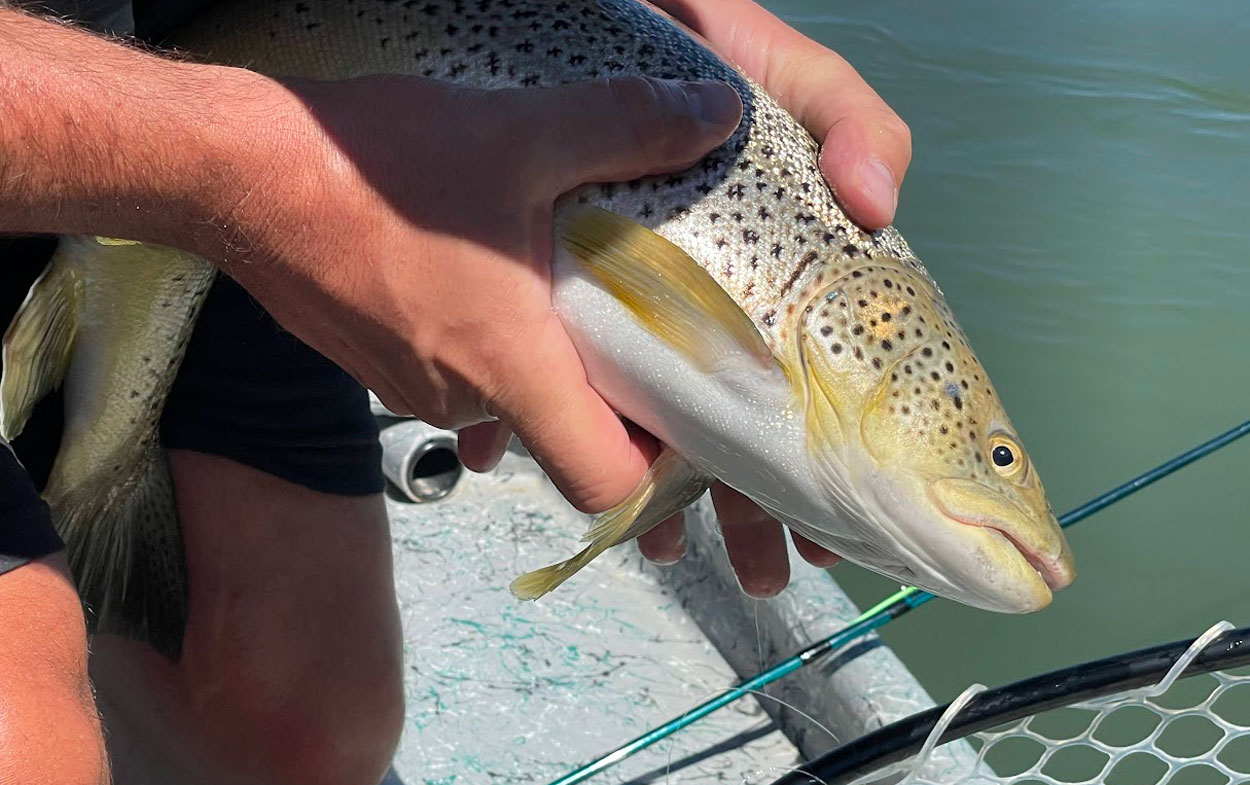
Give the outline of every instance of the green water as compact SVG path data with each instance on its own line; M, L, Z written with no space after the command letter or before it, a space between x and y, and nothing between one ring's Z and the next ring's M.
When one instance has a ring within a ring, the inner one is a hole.
M1250 416L1250 10L1244 0L1073 2L769 0L766 5L849 59L910 124L916 147L896 222L937 278L994 380L1060 512ZM1060 666L1197 634L1219 619L1250 625L1250 445L1247 439L1070 530L1080 576L1046 611L1027 617L1005 617L937 601L890 626L883 636L941 703L975 680L993 686ZM863 606L897 587L851 565L834 573Z

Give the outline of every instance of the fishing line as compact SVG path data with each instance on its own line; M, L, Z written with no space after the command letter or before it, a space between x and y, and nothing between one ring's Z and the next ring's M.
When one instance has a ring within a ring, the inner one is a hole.
M744 696L786 676L853 640L877 629L934 598L933 594L914 587L905 587L862 613L846 627L812 644L774 666L746 680L717 697L703 703L554 781L549 785L571 785L581 782L705 717ZM1241 424L1195 447L1075 508L1058 519L1060 526L1067 528L1250 433L1250 419Z

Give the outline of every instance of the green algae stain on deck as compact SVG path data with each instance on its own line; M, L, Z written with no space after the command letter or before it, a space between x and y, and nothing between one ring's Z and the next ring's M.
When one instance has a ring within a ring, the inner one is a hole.
M638 569L640 558L632 545L588 567L585 585L538 604L517 602L504 586L518 562L555 556L586 526L587 518L569 508L531 462L510 454L493 474L467 476L455 494L435 504L416 505L390 500L397 592L405 636L405 688L408 698L404 737L394 763L400 781L408 785L510 779L522 768L533 781L550 781L611 744L681 712L707 694L739 678L665 587ZM741 734L761 734L741 749L728 750L674 774L674 782L711 783L719 776L752 769L792 766L797 753L757 704L744 703L739 711L725 712L677 742L671 753L677 761ZM626 778L664 769L671 751L666 744L623 764L615 774Z

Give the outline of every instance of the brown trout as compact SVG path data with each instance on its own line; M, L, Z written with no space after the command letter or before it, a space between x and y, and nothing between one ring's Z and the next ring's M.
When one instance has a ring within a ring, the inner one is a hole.
M578 188L558 205L553 304L573 337L592 384L619 412L657 436L666 447L633 497L596 520L571 560L519 577L511 587L520 598L538 598L607 548L636 537L695 499L716 479L741 491L795 531L871 570L973 606L1010 613L1037 610L1074 577L1072 557L1029 457L937 284L894 229L868 234L845 216L819 172L817 142L768 95L673 22L634 0L240 0L213 8L174 40L197 57L278 76L332 79L387 73L446 80L480 89L532 87L627 75L729 81L744 102L743 124L725 144L684 173ZM99 628L135 635L176 656L181 638L185 592L178 526L155 426L212 272L205 262L164 248L69 237L6 336L0 419L5 437L16 434L38 395L65 379L68 431L46 492L86 602L94 607Z

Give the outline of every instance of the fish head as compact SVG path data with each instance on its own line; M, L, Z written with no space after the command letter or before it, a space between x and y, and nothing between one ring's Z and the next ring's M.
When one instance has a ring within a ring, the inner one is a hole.
M1050 603L1052 592L1069 584L1075 577L1072 555L1049 504L1039 476L988 377L934 283L918 269L892 259L879 258L846 273L812 299L804 313L799 338L807 404L807 450L823 490L843 517L857 518L865 545L858 555L839 538L834 549L856 562L943 596L985 609L1018 613L1036 610Z

